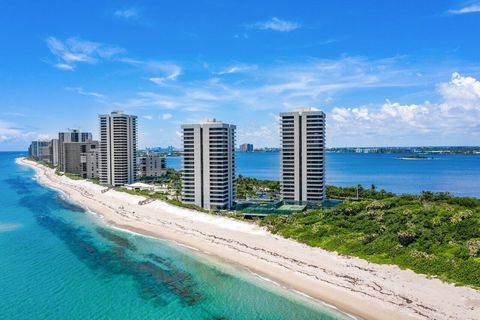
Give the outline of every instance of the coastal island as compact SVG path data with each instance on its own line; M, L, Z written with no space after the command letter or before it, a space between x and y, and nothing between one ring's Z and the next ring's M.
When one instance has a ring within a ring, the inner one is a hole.
M434 157L429 157L418 155L407 155L409 156L403 156L398 158L401 160L432 160L433 158Z
M392 246L391 250L417 255L412 257L413 262L430 261L419 247L416 251L401 249L416 245L414 240L424 237L434 239L434 235L427 234L438 228L417 229L417 211L408 208L410 201L430 207L436 196L426 193L422 199L400 198L391 203L388 193L378 192L378 199L369 199L345 204L336 209L344 221L337 225L322 212L302 213L286 216L271 216L256 224L179 207L160 200L146 201L146 197L118 191L86 180L57 175L53 169L25 159L18 159L19 163L35 169L38 181L67 195L70 200L81 205L89 211L101 216L107 225L149 236L175 241L238 265L309 297L330 304L347 313L367 319L477 319L480 306L480 292L467 286L456 286L430 276L421 275L394 265L373 263L363 259L371 256L377 250L384 250L373 244ZM455 211L429 217L433 226L447 225L447 219L458 227L464 227L473 236L476 226L468 220L478 215L478 204L474 202L456 203L455 198L450 206ZM394 240L388 232L381 235L377 229L382 230L383 221L390 218L386 211L395 207L398 212L394 217L411 217L411 223L406 223L403 231L401 218L394 226L400 228ZM475 286L475 262L473 258L464 276L441 275L442 279ZM458 254L477 255L476 243L472 243ZM352 257L359 240L371 245L363 247L367 251L355 253L363 258ZM376 261L382 263L399 263L387 255L378 254ZM451 257L457 256L458 246L452 246ZM340 252L327 251L321 247Z

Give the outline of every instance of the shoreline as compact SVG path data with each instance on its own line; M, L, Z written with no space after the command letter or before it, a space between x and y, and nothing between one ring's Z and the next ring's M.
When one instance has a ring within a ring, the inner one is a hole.
M35 169L37 182L59 191L71 200L102 219L108 226L163 240L169 240L193 250L199 250L204 254L217 257L228 263L240 266L257 275L299 294L305 296L342 313L365 319L477 319L480 312L480 292L467 287L459 287L416 274L409 270L402 270L395 266L374 264L358 258L342 256L319 248L314 248L274 235L255 225L223 217L214 216L192 210L176 207L167 203L157 200L145 205L138 205L138 201L145 198L112 190L102 193L104 187L85 180L72 180L64 176L55 175L54 170L28 160L18 158L17 163Z

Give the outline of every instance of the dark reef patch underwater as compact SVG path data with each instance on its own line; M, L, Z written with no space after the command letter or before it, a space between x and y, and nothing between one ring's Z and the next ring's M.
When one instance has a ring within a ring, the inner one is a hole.
M128 239L122 237L114 232L101 228L97 228L97 234L108 241L109 245L102 249L98 244L99 242L94 239L94 235L84 228L75 226L58 218L53 217L44 213L34 215L38 224L51 232L65 243L71 252L81 261L91 269L101 273L104 277L113 277L117 275L123 275L130 276L137 284L142 297L149 300L158 305L167 305L169 295L166 293L175 294L184 304L193 305L203 298L189 274L177 268L169 260L153 254L143 256L143 260L133 256L136 248Z

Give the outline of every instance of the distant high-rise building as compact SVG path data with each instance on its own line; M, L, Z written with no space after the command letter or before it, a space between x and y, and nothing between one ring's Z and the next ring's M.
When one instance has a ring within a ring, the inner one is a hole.
M59 170L66 173L65 161L65 157L66 159L64 144L74 142L92 142L92 133L88 132L81 132L77 129L71 129L67 132L59 132L58 147L58 162Z
M58 164L59 150L59 139L52 139L49 144L50 152L50 163L55 166L59 165Z
M190 124L182 125L183 137L183 181L182 202L189 204L194 204L206 209L232 209L235 198L235 132L236 126L220 122L213 119L200 124Z
M137 157L137 165L138 169L137 176L140 177L155 177L165 175L166 171L166 164L165 157L160 154L156 153L146 153L148 154L141 155Z
M325 140L325 114L321 111L314 111L310 109L300 110L301 111L280 113L282 146L281 157L281 193L284 200L316 202L323 200L325 196L325 172L324 168Z
M50 156L49 141L32 141L29 147L29 156L34 159L39 161L43 161L50 162Z
M241 144L239 148L239 151L242 152L253 152L254 148L253 149L253 144L245 143L246 144Z
M98 178L98 148L99 144L98 141L91 141L89 142L74 142L64 143L65 157L64 161L65 167L64 172L75 174L83 178Z
M100 133L99 148L99 178L102 183L115 186L127 184L130 184L136 181L137 169L136 161L137 153L137 116L133 115L127 115L119 111L115 111L110 114L99 115L99 129Z

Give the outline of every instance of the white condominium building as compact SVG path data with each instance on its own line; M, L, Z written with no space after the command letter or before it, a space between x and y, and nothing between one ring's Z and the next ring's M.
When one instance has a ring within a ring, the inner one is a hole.
M194 204L206 209L232 209L235 198L235 132L236 126L220 122L213 119L200 124L194 124L182 125L183 137L183 182L182 201L187 204Z
M137 116L124 114L118 110L109 114L99 115L99 130L100 134L99 147L99 178L102 183L117 186L135 182L137 171L136 167L137 147Z
M321 111L316 111L309 109L303 109L295 112L288 112L280 113L282 149L281 158L281 193L284 200L291 201L300 201L317 202L323 200L325 196L325 173L324 169L325 139L325 114Z

